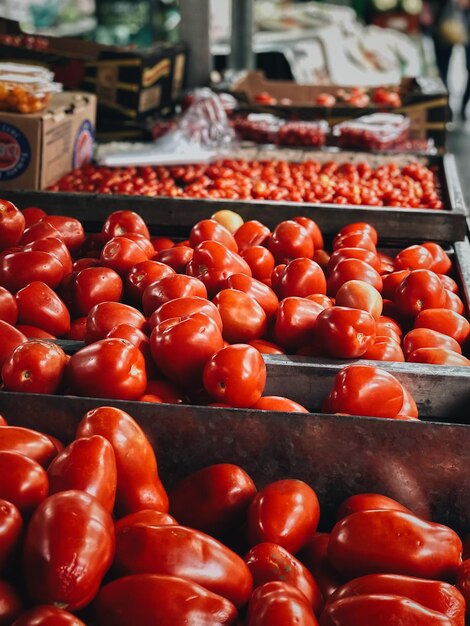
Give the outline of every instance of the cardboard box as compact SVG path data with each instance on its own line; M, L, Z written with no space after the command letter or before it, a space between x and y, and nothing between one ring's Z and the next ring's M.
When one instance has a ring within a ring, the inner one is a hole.
M45 189L72 169L88 163L92 159L96 112L96 95L76 92L65 92L54 95L48 108L41 112L27 115L5 112L0 112L0 189Z
M351 119L381 111L406 115L411 119L411 138L416 139L433 139L436 147L441 151L445 150L446 134L446 126L448 115L448 93L442 81L437 78L403 78L400 85L401 106L396 108L382 108L373 104L365 108L351 107L348 103L338 102L330 108L314 105L314 99L321 93L336 93L340 88L349 89L352 85L314 85L298 84L291 81L267 80L261 72L251 71L239 76L230 86L230 90L238 100L242 109L248 111L270 113L289 118L310 120L324 119L332 125ZM279 102L274 105L257 104L254 97L261 92L267 92ZM290 104L279 104L283 98L289 98Z

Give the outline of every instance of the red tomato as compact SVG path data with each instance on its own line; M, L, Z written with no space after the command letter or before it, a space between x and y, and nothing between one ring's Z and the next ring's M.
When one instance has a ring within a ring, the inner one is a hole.
M238 617L236 608L231 602L195 583L178 577L147 574L123 577L108 584L101 589L95 602L94 615L97 626L128 626L132 623L144 626L188 624L200 624L206 626L235 626Z
M415 321L415 328L428 328L440 332L453 338L461 345L466 341L470 333L470 323L462 315L444 308L430 308L428 310L420 312Z
M116 494L117 474L114 452L110 442L97 434L89 438L79 438L74 441L60 454L55 459L49 466L48 471L50 494L75 489L87 492L96 498L106 510L112 513Z
M71 290L72 305L74 313L79 316L86 316L95 305L104 302L119 302L122 296L123 290L123 282L119 275L114 270L103 267L89 267L81 270L77 272L72 281Z
M0 251L13 247L21 240L25 226L25 219L21 211L20 212L14 204L4 199L0 199Z
M23 609L21 600L18 594L10 584L0 579L0 624L7 626L13 623L16 618L20 615Z
M310 218L303 216L298 216L293 218L293 221L295 221L305 228L308 232L312 239L314 246L315 251L323 249L324 245L323 237L320 229L318 225L315 221Z
M104 338L112 328L121 324L129 324L141 330L145 327L146 321L142 313L133 307L121 303L113 302L102 302L93 306L90 310L87 317L87 324L85 342L91 343Z
M270 285L270 278L275 266L275 261L271 252L266 248L262 246L252 246L239 253L248 264L251 270L254 279L256 279L266 284Z
M18 307L18 322L21 324L34 325L58 337L65 335L70 329L70 315L68 310L64 303L54 291L49 286L42 282L38 281L33 281L25 287L18 291L15 297Z
M276 315L273 330L273 336L275 341L289 352L292 352L301 347L313 343L315 335L315 330L318 316L324 309L322 305L307 298L301 298L292 296L281 301Z
M375 228L371 224L364 222L354 222L356 223L351 223L341 228L338 235L344 235L350 233L355 233L362 232L367 234L376 246L378 242L378 234Z
M459 568L456 584L457 589L460 591L463 596L466 603L466 613L468 617L470 614L470 559L465 559L462 563Z
M42 466L46 468L57 455L57 449L48 436L36 431L26 428L14 426L5 426L0 429L0 450L7 451L17 452L37 462Z
M18 310L15 298L6 288L0 287L0 320L14 326L16 324L18 315Z
M53 215L48 215L41 220L50 225L57 230L59 234L59 238L63 240L65 244L72 254L78 251L85 241L85 236L83 227L79 220L72 217Z
M126 293L128 297L134 304L139 305L141 304L143 292L145 291L146 287L158 280L167 276L174 275L174 270L167 265L153 260L147 260L138 263L130 268L127 274L125 283Z
M252 346L256 348L261 354L270 354L272 355L277 354L281 355L286 353L282 348L275 344L266 340L262 339L256 339L247 343Z
M372 493L360 493L349 497L344 500L338 509L336 517L338 521L349 515L360 511L375 510L399 510L404 512L413 513L408 508L395 500L384 495Z
M194 296L188 296L170 300L164 303L157 309L153 312L149 319L148 324L151 329L155 328L158 324L171 318L186 317L196 313L204 313L213 319L221 331L223 326L219 311L213 303L205 298Z
M195 224L191 230L189 239L190 247L194 248L204 241L212 240L213 241L217 241L233 252L238 253L238 245L234 237L228 229L214 219L204 219Z
M245 560L253 577L253 585L255 589L260 586L272 581L280 581L293 586L302 592L308 602L312 607L315 614L319 615L323 606L323 600L321 592L315 580L306 567L284 548L274 543L265 542L256 545L245 555Z
M171 525L151 526L143 524L136 524L120 529L116 537L115 568L123 574L156 574L182 577L201 585L207 589L226 598L238 607L243 606L248 600L252 590L252 577L248 568L241 558L217 540L197 530L182 526Z
M71 613L56 607L47 605L39 605L22 614L14 623L13 626L85 626L84 622Z
M394 260L395 271L408 270L430 269L434 261L433 256L429 250L423 246L417 245L412 245L397 254Z
M101 252L100 259L103 266L108 267L114 270L122 276L126 275L133 265L148 260L148 256L137 243L126 237L121 236L110 239L104 246Z
M238 290L245 293L256 301L263 309L268 319L275 313L279 304L279 300L273 290L269 287L256 279L240 273L235 273L228 277L223 284L223 289L229 289Z
M413 626L453 626L454 622L443 614L426 608L420 604L400 595L385 594L365 595L348 597L334 602L328 603L322 616L321 626L362 626L366 624L379 624L383 626L393 626L398 623L407 624L413 624Z
M333 251L337 250L341 248L360 248L368 250L372 252L376 255L377 254L376 245L373 238L370 233L364 230L352 230L342 233L338 233L333 240Z
M55 340L56 338L55 336L48 332L35 326L28 325L24 324L17 324L17 330L24 334L28 339L50 339Z
M25 229L19 243L24 246L38 240L52 237L53 238L57 238L63 241L62 237L58 230L44 218Z
M438 273L439 277L440 278L442 283L446 290L449 290L456 294L460 291L458 285L455 280L450 277L447 275Z
M262 394L266 383L266 367L263 359L259 351L251 346L243 344L235 344L221 349L208 359L204 367L203 380L204 387L214 401L226 403L234 407L249 407L258 401Z
M64 277L72 271L73 267L72 262L72 258L68 249L63 241L56 237L47 237L47 238L36 240L24 246L23 251L44 251L49 253L56 257L62 264Z
M255 299L246 293L237 289L222 289L214 298L212 301L217 307L223 323L223 338L230 343L238 343L247 342L261 337L265 334L267 326L267 319L265 311Z
M286 220L278 224L271 235L266 245L273 255L277 263L283 263L296 258L305 257L312 260L314 252L314 246L313 241L307 229L293 220Z
M336 293L335 303L337 306L355 308L369 312L375 320L379 319L381 315L383 307L383 302L382 297L378 291L372 285L360 280L352 280L343 284Z
M0 285L13 293L24 287L32 281L41 281L45 283L54 290L61 281L64 275L63 266L57 257L47 252L37 250L27 252L19 251L6 254L0 257Z
M408 358L411 353L420 348L444 348L462 355L462 350L458 342L450 336L428 328L415 328L406 334L403 340L403 350L406 357Z
M464 356L455 352L455 351L444 348L434 347L423 347L415 350L408 356L408 362L414 362L438 365L469 366L470 364L470 360Z
M379 319L376 323L376 332L377 336L388 336L400 343L403 333L398 323L393 319L385 315L381 315Z
M103 224L102 233L105 237L107 241L118 236L124 236L129 233L134 233L139 234L150 240L150 235L147 227L143 219L137 213L127 210L114 211L109 215Z
M279 544L293 555L306 545L316 530L319 521L320 511L318 499L314 491L303 481L286 479L274 482L259 491L253 500L249 508L247 521L248 525L248 539L251 546L264 542L270 542Z
M322 310L316 319L316 336L325 353L337 358L356 358L362 356L371 345L375 342L376 332L375 320L370 313L356 309L336 306Z
M331 255L327 252L324 250L320 249L315 251L313 258L314 261L318 263L324 272L326 272L327 267L331 257Z
M186 273L186 267L193 256L193 249L187 246L174 246L174 247L159 251L155 256L153 260L169 266L176 272L182 274Z
M115 529L117 533L128 527L136 524L152 526L167 525L178 525L178 523L170 514L154 510L155 509L145 509L132 513L131 513L121 518L115 522Z
M127 233L126 238L138 244L139 246L146 255L149 260L154 257L156 252L150 240L144 236L140 234L136 233Z
M63 381L67 358L63 350L58 345L42 340L31 340L21 344L12 352L3 365L1 374L5 390L10 391L20 391L24 393L38 393L53 394L57 392Z
M394 271L383 276L383 287L382 294L383 298L394 300L396 291L401 283L412 271L405 269L404 270Z
M207 298L207 291L205 285L199 279L189 276L180 274L172 273L149 284L142 293L142 306L146 316L149 316L164 303L179 298L195 296L202 298Z
M215 464L194 472L179 482L169 495L170 501L170 512L183 524L217 537L220 537L239 527L244 519L247 509L257 490L252 480L246 472L239 466L230 464Z
M22 532L23 524L22 518L20 513L16 506L10 502L0 499L0 573L2 574L11 561L19 544ZM1 609L0 611L0 624L1 620Z
M0 368L3 367L4 362L8 359L16 347L27 341L27 337L21 332L13 326L5 321L0 320Z
M402 407L398 416L397 417L401 419L418 419L418 410L415 401L406 387L403 387L404 397L404 401Z
M144 393L147 383L145 360L141 351L127 340L110 338L101 340L86 346L72 355L67 368L67 376L71 391L75 395L126 400L136 400Z
M77 428L77 437L91 437L99 434L110 442L114 450L117 474L116 510L120 515L124 515L145 509L154 509L166 513L168 509L168 498L159 478L155 453L141 428L130 415L119 409L111 407L101 407L90 411L84 417Z
M84 341L86 332L87 317L79 317L71 322L71 326L69 331L64 337L64 339L72 340L77 341Z
M445 290L437 274L428 270L421 269L412 271L400 284L395 291L394 302L402 314L412 316L416 316L422 311L442 307L445 303Z
M341 586L330 599L331 603L343 598L367 595L395 595L407 598L433 611L444 614L456 624L463 626L465 617L465 600L454 586L444 582L422 579L413 577L389 574L372 574L357 578Z
M271 234L269 228L268 228L260 222L256 220L249 220L240 226L234 234L234 237L237 243L239 252L240 254L250 248L256 246L262 246Z
M304 626L319 626L311 607L301 592L291 585L285 582L273 581L260 586L252 594L248 608L246 626L276 626L300 624Z
M386 418L394 418L400 413L404 399L403 385L391 374L378 368L366 365L351 365L344 368L336 375L333 388L327 400L328 413L341 413Z
M427 242L422 244L422 247L426 248L431 254L433 259L430 269L436 273L441 274L446 274L451 269L452 265L451 260L447 254L439 244L432 242Z
M48 479L45 470L35 461L17 452L9 451L0 451L0 498L9 502L15 506L24 515L28 515L48 496Z
M114 528L111 516L94 497L82 491L72 490L51 495L37 508L28 527L24 543L23 570L29 595L37 602L56 605L73 610L86 606L96 595L104 575L112 563L114 550Z
M278 396L262 396L252 407L253 409L285 412L306 413L310 412L305 407L294 401L284 397Z
M395 362L404 362L405 358L400 343L390 336L376 336L375 342L366 351L363 355L363 359Z
M328 260L327 266L327 270L330 274L339 262L345 259L357 259L366 263L378 272L381 272L381 262L377 254L369 250L351 247L342 247L334 251Z
M139 329L129 324L120 324L112 329L107 335L106 338L119 338L127 340L141 351L144 357L147 375L156 374L156 369L151 355L149 338Z
M21 210L25 219L25 227L27 228L41 219L46 216L46 212L38 207L28 207Z
M456 533L446 526L425 521L409 513L397 510L368 510L354 513L340 520L334 527L330 536L328 555L334 567L349 578L376 573L400 574L438 580L454 579L461 561L462 543ZM366 552L362 549L366 541L368 548Z
M315 580L320 588L325 602L338 587L344 583L344 579L332 566L328 559L327 555L329 540L329 533L315 533L311 541L305 547L300 556L300 558L307 568L314 576Z
M146 393L156 396L161 402L173 404L187 404L188 400L184 392L170 382L162 380L150 380L147 384Z
M315 261L305 258L298 258L289 262L280 276L278 284L276 286L276 291L280 299L292 296L306 297L312 294L326 294L326 280L322 269Z
M169 238L162 236L158 236L154 237L151 237L151 242L156 252L167 250L173 248L175 244L173 240Z
M372 285L377 291L381 292L383 287L383 282L379 273L371 266L367 263L358 259L350 258L346 258L337 263L327 279L327 293L332 296L335 296L341 286L345 283L351 280L359 280Z
M445 303L444 308L447 308L461 315L464 315L465 307L462 301L459 296L451 291L446 289L445 292Z

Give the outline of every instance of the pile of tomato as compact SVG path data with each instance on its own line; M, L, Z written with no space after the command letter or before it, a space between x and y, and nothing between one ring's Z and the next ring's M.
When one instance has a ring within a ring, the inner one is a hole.
M318 532L320 505L316 492L305 482L294 479L278 480L258 489L243 467L226 463L208 466L187 476L167 492L159 476L155 451L137 422L121 409L103 406L87 412L77 427L75 440L65 447L56 438L33 430L9 425L0 416L0 624L19 626L110 626L144 626L187 624L191 626L297 626L347 626L412 624L419 626L464 626L466 605L470 598L470 541L463 543L458 535L449 527L431 521L426 505L415 511L386 496L372 493L352 495L341 504L330 533Z
M72 171L50 188L55 191L134 195L241 200L262 200L357 205L439 209L443 208L438 177L434 170L421 163L413 163L400 167L395 162L373 168L367 162L353 163L331 161L324 163L312 160L299 163L280 161L252 161L228 159L207 165L191 165L168 167L135 167L109 168L91 165Z
M375 105L379 108L400 107L402 103L401 97L397 88L391 88L380 87L373 89L369 89L361 87L354 87L350 89L339 88L334 92L321 92L314 98L313 103L318 106L329 108L333 107L338 104L344 106L363 108L370 106ZM253 98L254 102L264 105L273 106L279 104L285 106L289 106L293 104L292 100L288 96L283 98L277 99L267 91L256 93Z

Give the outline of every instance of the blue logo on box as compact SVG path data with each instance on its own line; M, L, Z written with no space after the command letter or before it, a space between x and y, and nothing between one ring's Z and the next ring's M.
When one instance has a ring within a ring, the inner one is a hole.
M72 165L73 169L81 167L91 161L93 154L94 132L92 124L89 120L84 120L77 132L74 142Z
M31 151L29 142L23 133L17 127L5 122L0 122L0 181L7 181L18 177L28 168L31 158Z

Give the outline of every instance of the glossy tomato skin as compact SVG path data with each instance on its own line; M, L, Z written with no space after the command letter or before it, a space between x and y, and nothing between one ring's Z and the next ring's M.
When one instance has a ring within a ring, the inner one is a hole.
M200 624L206 626L235 626L238 617L236 608L231 602L193 582L172 576L165 576L149 574L142 574L120 578L108 584L101 589L94 604L94 615L97 626L128 626L133 623L142 626L174 626L178 624Z
M265 284L270 285L270 278L275 266L275 262L274 257L268 249L262 246L252 246L239 253L248 264L251 270L253 278L257 279Z
M262 245L270 235L270 229L257 220L249 220L240 226L234 234L234 237L237 243L240 254L249 248Z
M274 581L257 587L251 596L247 615L246 626L287 626L297 624L304 626L318 626L318 622L311 608L303 595L294 587L286 582Z
M373 286L377 291L382 292L383 286L383 281L379 273L369 264L359 259L353 258L345 258L337 263L329 275L327 281L327 294L333 297L336 296L339 289L343 284L351 280L358 280L363 281Z
M78 251L85 241L85 236L83 227L79 220L73 217L53 215L46 215L42 221L50 225L57 230L61 238L72 254Z
M21 515L17 507L8 500L0 499L0 574L2 574L11 560L19 544L23 527L23 523Z
M12 503L19 510L22 515L28 515L48 496L48 479L45 470L36 462L17 452L12 452L0 451L0 498Z
M58 339L54 335L42 329L35 326L24 324L17 324L16 329L25 334L28 339L51 339L53 340Z
M297 258L289 262L279 278L279 281L276 287L276 291L280 299L292 296L306 297L312 294L326 294L326 279L322 268L313 260L306 258Z
M281 581L290 584L302 592L313 609L314 613L319 616L323 606L322 594L315 580L306 567L289 552L277 544L265 542L256 545L245 555L245 560L253 577L253 585L255 589L264 584L271 581Z
M294 401L281 396L262 396L252 407L253 409L285 412L306 413L310 412L305 407Z
M72 355L67 367L67 378L72 392L76 395L127 400L136 400L144 393L147 383L147 376L144 356L138 348L125 339L111 338L101 340L86 346Z
M125 528L137 524L141 524L149 526L170 525L178 525L178 522L170 514L158 511L154 509L144 509L133 513L129 514L121 518L115 522L115 528L116 532L119 532Z
M88 267L77 272L72 281L71 290L72 308L76 316L86 316L93 307L98 304L104 302L120 302L123 292L123 282L119 275L113 269L102 267Z
M293 554L299 551L312 537L317 527L320 513L318 498L313 490L304 481L286 479L274 482L268 485L257 493L250 506L248 513L248 539L251 546L264 542L277 543Z
M415 328L406 334L403 340L403 350L406 357L407 357L415 350L428 347L444 348L455 352L461 355L462 351L460 344L452 337L432 329L426 328Z
M411 272L411 270L405 269L404 270L394 271L387 274L383 275L383 287L382 294L383 298L394 300L395 294L398 287L401 283Z
M53 290L47 285L40 281L33 281L22 289L18 291L15 297L18 305L18 323L36 326L58 337L65 335L70 329L70 314L65 304Z
M196 296L202 298L207 298L207 291L205 286L199 279L186 275L173 273L157 280L149 284L142 293L142 305L145 315L149 316L158 308L163 304L176 298Z
M434 242L426 242L421 245L428 250L431 254L433 259L430 269L435 272L439 274L447 274L450 270L452 266L451 260L447 254L442 247L438 244Z
M321 591L325 603L338 587L339 587L345 582L343 577L335 570L329 561L327 556L329 540L329 533L315 533L312 539L305 547L299 556L300 560L313 575Z
M400 284L395 291L394 302L402 314L412 316L416 316L423 310L442 307L445 303L445 290L437 274L429 270L421 269L411 271L411 272Z
M164 264L173 269L176 273L183 274L186 272L186 267L193 257L193 249L187 246L174 246L174 247L158 251L153 260Z
M13 626L85 626L84 622L71 613L56 607L48 605L39 605L22 614L18 618L13 624Z
M439 365L470 366L470 360L464 356L455 352L455 351L444 348L432 347L425 347L421 348L418 348L408 355L408 362L423 363Z
M376 328L375 321L372 315L366 311L344 307L335 306L322 310L317 318L315 331L318 341L325 353L336 358L357 358L362 356L375 341L376 335Z
M265 334L267 327L267 317L265 312L261 305L251 296L244 292L237 289L228 288L222 290L213 298L212 302L217 306L222 320L223 326L222 334L224 339L228 342L233 344L238 343L246 343L252 340L261 338Z
M324 309L322 305L308 298L303 298L292 296L282 300L275 315L274 324L272 331L274 341L290 353L301 347L313 344L315 340L315 330L318 317Z
M91 437L99 434L110 442L114 450L117 474L116 510L121 516L144 509L153 509L164 512L168 511L168 497L159 478L155 453L143 431L131 416L119 409L111 407L101 407L88 412L79 424L77 431L77 437Z
M142 261L132 266L129 270L126 277L125 284L126 292L127 296L132 303L136 305L140 305L142 301L142 296L147 286L163 277L171 275L175 273L173 269L169 266L154 260Z
M127 237L121 236L110 239L104 246L100 255L100 261L103 266L111 268L121 276L125 276L132 266L140 262L148 260L148 256L138 243Z
M346 259L356 259L364 262L380 273L381 267L381 263L376 253L370 250L359 248L342 247L334 251L330 257L327 264L327 274L331 273L339 262Z
M313 241L307 229L297 222L293 220L286 220L278 224L271 235L266 245L273 255L277 263L282 263L292 259L304 257L312 259L314 252L314 246Z
M213 318L221 332L223 326L219 311L213 303L205 298L197 296L188 296L171 300L164 303L157 309L153 313L148 320L148 324L151 329L155 328L158 324L168 319L176 317L185 317L197 313L203 313Z
M238 245L234 237L228 229L214 219L204 219L195 224L191 230L189 239L190 247L194 248L201 243L208 240L217 241L233 252L238 252Z
M328 412L371 416L372 417L393 418L398 415L402 407L404 399L403 387L399 381L390 373L375 367L366 365L351 365L343 369L336 375L333 388L327 400Z
M312 239L314 246L315 251L323 249L324 245L323 237L320 229L316 222L310 218L303 216L297 216L292 219L303 226L308 232Z
M13 623L16 618L20 615L23 609L21 599L14 587L5 581L0 580L0 623L3 626L8 626Z
M364 353L363 357L364 359L373 360L397 362L403 362L406 360L399 342L392 338L387 336L376 336L374 344Z
M49 253L56 257L62 264L64 277L72 271L73 267L71 254L64 242L57 237L47 237L43 239L36 240L24 246L23 250L26 251L41 250Z
M361 230L357 230L341 233L341 232L336 235L333 241L333 249L334 251L341 248L360 248L369 250L377 255L376 245L369 233Z
M61 281L64 275L63 266L57 257L47 252L38 250L27 252L19 251L10 253L0 257L0 285L14 293L33 281L41 281L45 283L54 290Z
M465 306L461 298L457 294L447 289L445 291L446 296L445 297L445 303L444 308L447 308L460 314L460 315L464 315L465 311Z
M398 623L407 624L413 624L413 626L451 626L455 623L442 613L425 608L420 604L402 596L386 594L379 595L365 595L349 597L327 604L320 622L320 626L362 626L366 624L379 624L383 626L393 626Z
M80 438L75 440L58 455L48 468L49 488L50 494L71 490L82 490L95 497L108 512L112 513L115 501L117 482L117 472L114 451L111 444L103 437L99 435L94 435L89 438Z
M4 363L2 369L2 378L5 389L9 391L19 391L29 393L39 393L52 394L57 392L63 382L67 361L67 357L62 349L58 345L42 340L35 339L19 345Z
M196 389L201 387L204 367L213 354L222 348L224 344L220 329L212 317L201 313L196 313L187 317L167 319L156 326L152 332L150 342L152 355L157 366L164 375L171 381L185 389Z
M142 330L146 324L146 320L142 313L133 307L117 302L102 302L92 307L89 312L87 318L86 336L85 339L86 343L91 343L104 338L108 334L111 329L120 324L126 323L136 327Z
M0 287L0 320L14 326L16 324L18 316L18 309L16 301L13 295L8 290L3 287Z
M420 313L417 317L414 324L415 328L429 328L450 336L454 338L459 344L463 344L467 339L470 333L470 324L467 319L455 312L447 309L436 308L432 308Z
M372 493L363 493L359 494L356 494L347 498L343 502L338 509L336 517L338 521L356 512L371 510L397 510L405 512L412 513L408 508L395 500L384 495Z
M64 339L79 341L85 341L86 329L87 317L80 317L71 321L70 331L65 335Z
M115 568L124 575L139 574L156 574L181 577L192 581L219 595L225 597L238 607L244 606L248 600L252 590L253 583L251 574L247 566L241 558L217 540L195 529L177 525L150 526L145 524L136 524L120 529L116 537Z
M25 227L25 219L21 211L12 203L4 199L0 199L0 251L13 247L20 241Z
M266 315L269 320L276 311L279 304L279 300L274 292L270 287L256 279L241 273L235 273L228 277L223 284L223 289L233 289L241 291L245 293L256 301L263 309Z
M245 344L233 344L219 350L208 359L204 367L203 376L204 387L212 399L218 402L222 402L234 407L249 407L256 403L262 395L266 382L266 367L262 355L257 349Z
M466 604L466 610L467 618L470 614L470 559L465 559L462 563L459 568L456 584L457 588L463 596L465 600Z
M16 347L27 341L27 337L20 331L6 321L0 320L0 369L8 357L9 357Z
M454 586L444 582L399 575L385 574L372 574L357 578L341 586L330 599L331 603L343 598L361 595L396 595L408 598L431 610L441 613L453 620L456 626L464 626L465 616L465 601L461 594Z
M147 227L141 216L132 211L126 210L114 211L109 215L103 224L101 231L106 240L112 239L113 237L120 236L124 236L128 233L136 233L141 235L150 240L150 235Z
M37 462L46 469L57 454L57 449L49 437L39 432L26 428L14 426L6 426L0 429L0 450L18 452Z
M281 347L276 344L266 340L262 339L256 339L247 343L251 345L257 349L263 354L285 354L285 351Z
M434 261L433 256L429 250L423 246L419 245L412 245L399 252L394 260L395 271L406 270L430 269Z
M334 567L349 578L376 573L399 574L424 578L446 580L454 580L461 561L462 543L456 533L446 526L425 521L409 513L396 510L371 510L354 513L337 522L331 533L328 551L328 555ZM367 554L362 548L365 541L368 546Z
M381 294L372 285L360 280L352 280L342 284L336 294L335 305L344 307L355 308L369 312L376 321L381 317L383 306L383 302Z
M257 491L254 483L247 473L239 466L231 464L214 464L192 473L177 484L169 494L171 512L181 524L191 527L217 537L221 537L241 525L248 507Z
M108 333L106 338L120 338L128 341L139 349L144 356L147 376L148 377L156 373L156 369L150 352L150 344L149 339L143 331L129 324L120 324L115 327Z
M29 595L38 603L57 604L70 610L80 609L91 602L98 590L104 575L112 563L115 542L114 527L111 516L94 497L87 493L75 489L51 495L35 511L28 527L24 543L23 562L23 569ZM67 528L67 533L60 530ZM64 578L64 570L68 574Z
M25 219L25 227L27 228L41 219L46 216L46 212L42 209L38 207L27 207L22 209L22 212Z
M39 240L51 237L63 240L61 235L57 229L42 218L37 222L25 229L19 243L20 245L24 246L33 242Z

